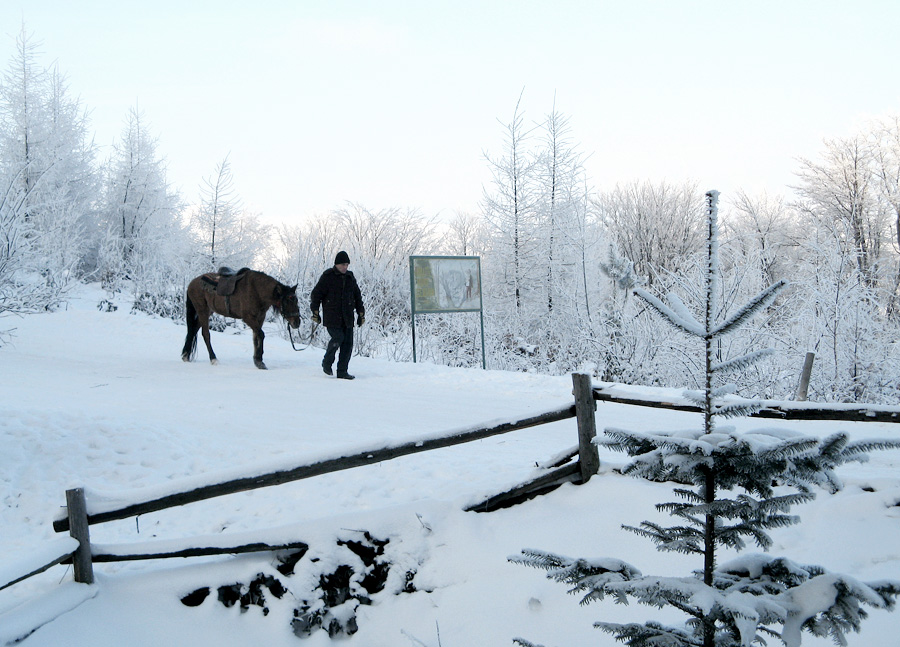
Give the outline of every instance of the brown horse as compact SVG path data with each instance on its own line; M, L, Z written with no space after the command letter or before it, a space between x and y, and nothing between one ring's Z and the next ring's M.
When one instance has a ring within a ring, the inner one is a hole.
M217 359L210 342L209 317L212 312L228 317L240 319L253 331L254 363L260 369L267 369L263 361L263 343L265 335L262 328L268 309L275 307L292 328L297 329L300 324L300 311L295 286L290 287L263 273L245 268L236 273L226 268L220 268L219 273L209 273L194 278L188 285L186 296L186 312L187 334L182 354L183 361L190 362L196 353L197 334L200 329L207 347L211 364L217 364Z

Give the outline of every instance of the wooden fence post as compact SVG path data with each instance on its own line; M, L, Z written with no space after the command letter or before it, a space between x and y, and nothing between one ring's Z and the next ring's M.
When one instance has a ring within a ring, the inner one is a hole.
M795 396L795 400L800 401L806 401L808 396L808 388L815 355L813 352L808 352L805 358L797 391Z
M84 493L82 488L66 490L66 495L70 535L79 541L79 547L73 554L73 561L74 581L93 585L94 579L88 521Z
M573 373L572 375L579 440L579 462L582 479L582 483L586 483L599 469L600 465L598 449L592 442L596 435L596 424L595 417L596 405L593 395L590 375L585 373Z

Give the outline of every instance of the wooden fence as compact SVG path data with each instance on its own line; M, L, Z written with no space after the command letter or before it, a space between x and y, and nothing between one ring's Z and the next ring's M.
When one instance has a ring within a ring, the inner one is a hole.
M48 552L52 556L37 564L32 560L12 569L0 570L0 590L44 571L57 564L72 562L75 582L93 583L92 563L279 550L307 547L303 542L272 544L256 541L246 541L239 535L226 540L221 537L204 538L202 547L196 538L179 543L157 542L159 549L135 551L125 546L91 546L89 525L118 520L229 494L282 484L334 472L373 464L416 453L452 446L574 417L577 421L578 447L563 455L536 478L467 508L474 511L488 511L513 504L549 491L566 482L585 483L599 470L599 455L593 440L596 435L595 411L597 401L699 412L699 408L685 402L617 394L613 388L592 388L589 374L574 373L572 377L574 404L518 420L446 435L304 464L289 469L262 475L239 478L130 504L117 509L90 514L81 488L67 491L67 517L53 521L53 528L58 532L69 531L72 538L55 545L59 548ZM786 403L769 403L755 416L784 419L820 419L858 421L900 422L900 407L863 407L848 405L790 405Z
M91 546L89 525L127 518L225 495L272 486L348 469L369 465L416 453L470 442L531 427L573 418L578 422L578 448L559 462L566 464L548 466L548 470L539 477L469 508L478 511L489 511L550 490L565 482L585 483L599 469L599 458L596 446L592 442L596 432L594 412L596 407L589 374L572 374L575 403L526 418L427 439L405 443L299 465L290 469L254 476L239 478L129 504L120 508L91 514L88 510L83 489L78 488L66 491L67 515L52 522L56 532L68 531L77 544L69 543L48 563L30 565L19 572L0 578L0 590L62 563L72 563L75 582L93 583L93 563L277 550L306 547L303 541L276 545L259 542L242 543L239 537L224 541L220 538L207 538L201 547L195 538L180 545L167 542L157 550L130 551L120 546Z

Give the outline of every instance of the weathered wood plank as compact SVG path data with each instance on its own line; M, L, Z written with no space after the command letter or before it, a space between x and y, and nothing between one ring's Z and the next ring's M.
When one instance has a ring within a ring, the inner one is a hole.
M806 401L808 396L808 389L811 376L811 373L815 358L815 353L807 351L801 372L801 376L795 396L795 400L800 401Z
M79 545L73 554L73 565L74 581L85 584L93 584L94 578L91 557L89 526L83 488L74 488L66 491L67 509L70 535L79 541Z
M581 469L578 462L574 462L525 482L506 491L490 497L479 503L471 505L465 508L466 511L489 512L521 503L536 496L549 492L567 482L582 484Z
M89 525L131 517L220 496L277 485L333 472L369 465L420 452L457 445L531 427L575 417L575 405L568 405L558 409L513 422L508 422L442 437L410 442L303 465L287 470L256 476L236 479L129 505L120 509L94 514L87 517ZM61 532L69 529L69 519L59 519L53 522L54 531Z
M581 471L582 481L586 483L598 470L600 465L598 449L593 442L596 435L596 425L595 414L596 404L592 394L591 377L588 373L572 373L579 441L579 463Z
M178 550L157 552L131 553L120 550L113 552L104 552L104 548L108 550L112 547L100 547L93 555L93 562L98 563L174 558L182 558L215 555L224 555L285 550L295 550L299 549L308 550L308 544L298 541L279 544L268 544L264 542L257 542L243 545L227 546L191 547ZM123 549L126 547L115 547Z

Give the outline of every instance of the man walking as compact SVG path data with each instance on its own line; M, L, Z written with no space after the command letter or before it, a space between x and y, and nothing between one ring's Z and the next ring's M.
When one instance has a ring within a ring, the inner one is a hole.
M365 320L363 303L360 290L354 275L349 269L350 260L346 251L340 251L336 256L333 267L325 270L311 293L312 320L318 324L323 320L330 337L322 364L323 371L328 375L333 375L332 367L336 354L339 350L337 366L337 378L351 380L355 377L347 372L353 346L354 310L356 314L356 325L362 326ZM323 317L319 316L319 305L322 305Z

